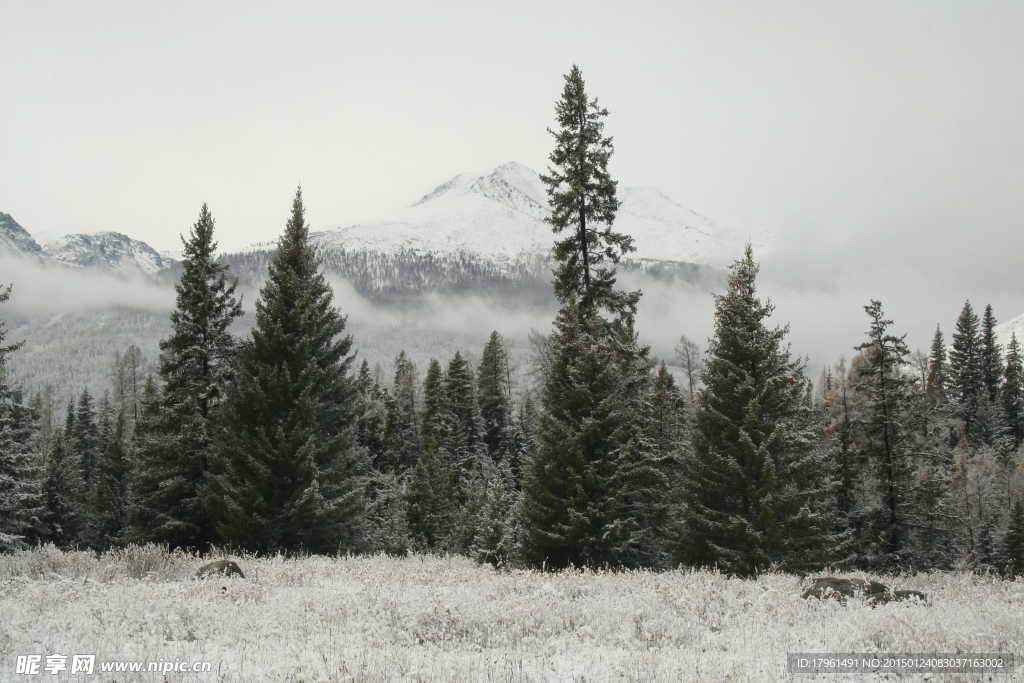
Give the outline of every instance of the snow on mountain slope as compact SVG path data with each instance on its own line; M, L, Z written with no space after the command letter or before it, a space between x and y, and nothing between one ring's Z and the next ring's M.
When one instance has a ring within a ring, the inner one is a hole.
M391 253L406 252L456 255L463 252L504 266L549 256L555 237L544 218L549 214L546 190L537 173L519 162L510 162L483 174L463 173L437 188L411 206L385 219L313 233L312 237L323 249ZM652 187L621 188L618 193L621 205L613 229L633 236L637 250L628 257L632 260L681 262L724 267L740 256L746 239L683 207ZM771 246L772 235L750 236L760 253ZM250 246L250 252L274 248L271 243Z
M132 239L123 234L114 232L101 232L93 234L78 234L66 235L46 245L42 250L51 260L66 266L85 268L97 268L103 270L124 273L140 270L150 276L173 264L174 260L161 255L146 243Z
M42 258L42 250L40 246L25 229L16 222L10 214L0 213L0 250L16 256L27 256L37 259Z
M1011 336L1015 334L1018 342L1024 348L1024 313L1010 320L995 327L994 332L998 343L1005 348L1011 340Z

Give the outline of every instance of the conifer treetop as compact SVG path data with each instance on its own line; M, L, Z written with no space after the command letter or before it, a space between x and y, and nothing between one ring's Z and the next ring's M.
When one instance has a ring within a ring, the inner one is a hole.
M548 129L557 142L549 158L553 166L548 166L548 174L539 176L546 185L552 212L547 219L556 235L569 228L571 233L555 243L553 254L560 264L555 272L555 292L562 304L579 303L590 309L604 308L613 314L633 316L640 294L613 291L615 269L601 265L606 261L616 265L622 255L635 250L631 237L610 230L619 204L616 195L617 182L611 179L607 165L613 151L612 137L603 137L603 119L609 112L598 105L597 99L588 100L580 70L575 64L567 76L562 98L555 104L559 131Z

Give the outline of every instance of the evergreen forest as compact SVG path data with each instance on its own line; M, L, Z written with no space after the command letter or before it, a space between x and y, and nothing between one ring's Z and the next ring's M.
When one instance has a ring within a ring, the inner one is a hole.
M994 338L995 312L966 302L947 334L937 325L929 351L912 352L879 301L864 302L864 335L815 379L807 376L805 359L791 355L787 326L772 320L773 306L757 293L758 263L750 245L736 257L722 294L715 295L715 332L705 348L683 336L677 347L676 376L641 343L635 317L642 293L621 290L616 278L619 261L634 249L629 235L615 232L616 186L607 169L615 147L603 129L608 111L587 95L582 74L574 65L555 108L554 146L544 181L551 207L553 296L560 308L548 334L533 334L531 367L517 373L502 337L495 331L482 349L466 349L418 368L402 351L387 371L358 362L347 319L323 273L328 267L361 273L369 290L380 268L402 269L401 258L385 265L342 252L331 265L311 246L300 187L271 262L261 287L252 329L240 338L230 329L243 312L226 260L217 257L214 218L205 204L185 241L174 309L156 368L132 344L111 358L110 386L87 389L67 405L56 405L52 390L26 395L7 368L18 343L0 323L0 550L8 552L40 544L99 550L145 542L198 550L228 548L256 553L459 553L496 566L645 568L712 567L739 577L775 570L808 573L826 569L889 572L961 569L1013 576L1024 572L1024 355L1015 336L1004 348ZM431 272L408 272L415 287L431 284ZM497 277L465 262L483 287ZM536 264L522 267L522 282L536 284Z

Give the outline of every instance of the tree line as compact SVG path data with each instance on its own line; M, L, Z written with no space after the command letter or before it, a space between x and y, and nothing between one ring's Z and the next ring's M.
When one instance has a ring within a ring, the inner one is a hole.
M677 349L684 385L640 343L634 319L641 294L616 288L616 266L633 248L631 237L612 230L619 201L607 167L614 145L602 132L606 110L587 97L580 69L572 67L556 109L555 147L545 176L555 241L554 294L561 305L550 334L534 336L533 384L516 390L504 341L494 332L474 365L459 351L444 363L433 359L423 373L401 352L389 374L355 364L353 343L310 238L300 188L256 303L256 326L241 340L227 331L242 309L224 263L217 260L213 218L205 204L186 242L170 337L162 341L158 372L148 375L134 346L114 358L111 387L98 402L86 389L60 423L44 393L25 400L18 386L0 381L0 547L7 551L35 543L101 549L144 541L202 550L224 546L258 553L461 552L483 562L551 568L713 566L742 577L773 569L810 573L826 567L886 571L967 568L1017 574L1024 568L1024 370L1018 341L997 345L991 306L980 319L968 302L956 323L949 349L938 328L929 353L911 353L876 300L867 304L867 336L852 358L827 367L815 386L784 340L789 328L770 325L773 307L756 294L757 264L750 246L731 267L725 293L715 296L715 333L705 353L683 336ZM0 366L15 351L0 325Z

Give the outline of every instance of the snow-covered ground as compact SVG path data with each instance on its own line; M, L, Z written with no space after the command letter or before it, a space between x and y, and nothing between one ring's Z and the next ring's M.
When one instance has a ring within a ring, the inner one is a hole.
M793 681L785 672L787 653L958 653L1024 652L1024 584L965 574L933 574L882 579L894 588L915 588L930 595L929 603L895 603L875 608L856 600L848 604L799 598L804 583L796 576L770 574L755 580L730 579L712 572L579 572L497 571L460 557L237 558L247 579L191 580L200 559L150 548L131 548L102 556L42 549L0 558L0 680L29 680L13 673L17 654L96 654L98 660L210 661L214 671L204 675L169 674L167 680L254 681L587 681ZM974 674L931 677L931 681L984 680ZM995 680L1024 681L1024 667ZM836 675L832 681L883 680L866 676ZM115 680L164 680L151 674L125 678ZM75 680L44 675L45 680Z

